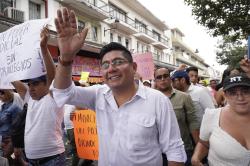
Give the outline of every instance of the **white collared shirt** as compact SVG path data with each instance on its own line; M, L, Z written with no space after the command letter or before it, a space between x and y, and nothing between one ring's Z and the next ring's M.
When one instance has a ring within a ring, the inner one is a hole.
M168 98L160 92L150 88L145 87L139 82L139 87L137 92L133 98L118 108L112 92L108 86L104 85L97 85L89 87L76 87L72 84L69 88L62 90L51 88L55 100L59 106L65 104L65 103L82 107L87 107L96 111L99 146L99 166L162 166L162 153L166 154L169 161L185 162L186 158L183 142L181 139L178 125L173 108Z

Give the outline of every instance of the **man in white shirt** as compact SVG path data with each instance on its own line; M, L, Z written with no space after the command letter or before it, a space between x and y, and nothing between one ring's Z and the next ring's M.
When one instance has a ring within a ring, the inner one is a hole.
M101 70L105 85L99 85L88 87L76 87L72 84L71 77L72 61L84 42L88 29L84 29L81 33L77 33L75 15L73 11L68 11L65 7L62 11L58 10L58 18L56 18L55 23L58 35L58 43L60 51L60 55L58 67L52 89L54 98L58 105L62 105L66 103L82 107L87 107L96 111L99 146L99 166L162 166L162 158L161 153L165 153L169 158L168 166L182 166L186 159L183 143L180 137L180 133L174 111L169 99L160 92L150 88L145 87L141 83L137 84L134 80L137 66L133 61L131 53L125 47L118 43L111 43L103 47L100 53L101 61Z
M203 88L198 86L196 86L190 83L190 80L188 75L186 71L180 70L179 71L175 71L173 75L171 76L172 82L173 87L181 91L188 93L191 97L193 101L195 108L197 111L197 115L199 119L200 124L206 108L215 108L211 95Z

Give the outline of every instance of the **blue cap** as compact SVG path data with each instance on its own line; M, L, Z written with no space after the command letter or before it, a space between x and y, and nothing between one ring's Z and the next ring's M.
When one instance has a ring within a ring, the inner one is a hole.
M178 70L174 72L171 77L172 80L176 78L189 78L189 77L186 71L180 70Z

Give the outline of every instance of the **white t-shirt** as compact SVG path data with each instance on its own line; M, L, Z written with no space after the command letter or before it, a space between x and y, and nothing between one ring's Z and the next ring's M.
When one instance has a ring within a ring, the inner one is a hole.
M75 106L66 104L64 106L64 127L67 131L67 129L72 129L74 128L73 123L70 119L70 113L74 111L75 111Z
M62 127L63 115L64 113L63 108L59 108L50 94L45 95L44 97L39 100L33 100L27 91L25 98L28 104L28 108L27 112L25 130L25 151L28 159L34 159L52 156L58 154L63 153L65 150L62 138Z

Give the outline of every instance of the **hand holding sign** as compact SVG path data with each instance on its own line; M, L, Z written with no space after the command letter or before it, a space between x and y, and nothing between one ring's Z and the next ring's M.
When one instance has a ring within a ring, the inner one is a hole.
M57 17L55 20L55 24L58 35L58 43L60 51L61 60L65 62L71 62L76 54L80 49L84 43L88 30L87 28L84 28L82 32L78 33L77 31L77 27L76 18L74 11L68 11L68 9L63 7L62 11L60 10L57 11Z
M47 26L43 28L40 34L41 39L40 46L43 47L47 47L47 44L50 36L48 27Z

